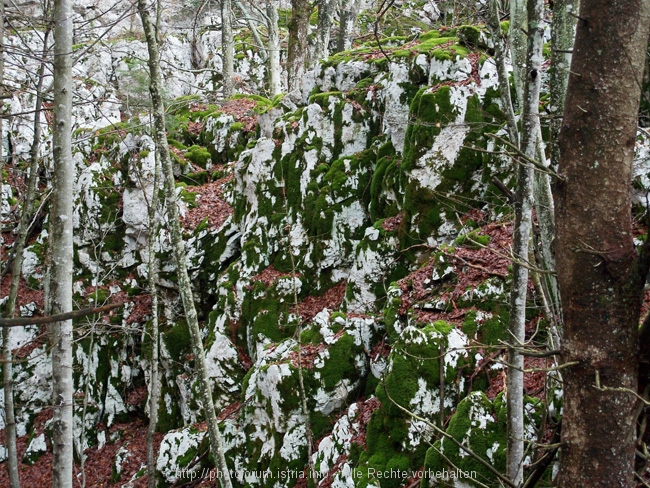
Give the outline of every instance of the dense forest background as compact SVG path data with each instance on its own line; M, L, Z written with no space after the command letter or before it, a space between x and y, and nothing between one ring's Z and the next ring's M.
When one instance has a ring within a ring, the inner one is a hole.
M337 1L105 2L61 0L2 4L0 82L2 379L0 485L13 487L214 486L355 488L649 486L646 417L650 355L649 295L644 287L649 266L647 200L650 183L647 55L650 2L561 1Z

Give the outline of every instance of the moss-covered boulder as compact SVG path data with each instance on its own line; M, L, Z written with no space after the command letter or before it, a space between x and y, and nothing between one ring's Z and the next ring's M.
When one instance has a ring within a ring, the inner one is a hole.
M450 437L445 436L435 442L427 452L424 468L424 475L421 484L422 488L438 486L457 486L457 481L462 481L464 486L475 487L487 485L496 486L500 481L493 471L486 468L486 463L500 473L505 473L507 435L506 431L507 419L505 397L501 393L492 401L482 392L477 391L470 394L458 404L456 411L449 422L446 432ZM525 430L524 435L526 441L536 442L539 425L541 401L527 396L524 409ZM531 460L528 456L523 463L530 464Z

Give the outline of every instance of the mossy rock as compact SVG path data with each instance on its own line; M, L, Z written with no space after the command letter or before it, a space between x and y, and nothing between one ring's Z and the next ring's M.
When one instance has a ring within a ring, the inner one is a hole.
M505 451L507 439L506 426L506 406L501 396L492 403L483 392L473 392L459 403L455 413L450 421L446 431L456 441L469 449L500 472L505 474ZM495 487L498 483L496 476L479 461L460 448L457 444L444 436L427 451L424 467L425 473L440 473L454 469L464 474L463 481L472 486L479 486L474 480ZM422 479L421 488L437 486L455 486L454 479L442 479L435 476L429 476Z
M196 145L191 145L187 150L184 155L188 160L202 168L206 169L208 164L212 159L210 152L204 147Z

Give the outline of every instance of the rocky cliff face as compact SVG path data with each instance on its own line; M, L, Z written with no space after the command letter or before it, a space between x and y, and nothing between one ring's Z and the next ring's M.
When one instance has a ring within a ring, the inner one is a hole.
M211 79L187 78L180 69L190 61L191 42L169 35L166 39L169 99L168 136L174 154L189 263L231 472L238 485L276 487L304 486L310 461L322 486L411 486L424 468L424 484L433 483L444 470L474 474L454 486L495 484L495 475L440 433L444 431L503 473L505 441L502 369L488 359L499 358L499 340L506 340L509 241L508 206L492 178L511 184L512 167L490 134L504 135L495 65L482 46L486 41L480 30L470 26L422 34L415 40L393 39L382 54L374 42L329 58L308 75L300 99L241 96L224 104L210 104ZM142 42L126 39L84 49L76 66L78 95L88 103L76 106L75 298L80 307L122 301L125 306L108 316L79 320L76 331L77 447L88 456L111 451L114 482L137 487L144 473L135 440L125 441L130 423L145 417L151 347L147 277L148 202L153 190L154 145L148 134L149 119L137 104L145 101ZM176 291L175 269L161 211L156 250L161 272L159 290L163 299L162 364L164 373L159 428L162 436L157 463L160 487L215 474L207 460L190 340ZM37 463L48 450L49 356L42 328L28 325L14 335L16 355L26 361L16 365L19 435L26 437L25 463ZM39 311L47 245L47 219L26 251L21 313L29 315ZM8 169L14 183L3 187L3 216L7 219L18 210L20 171L31 140L29 118L15 116L9 128L16 164ZM545 394L554 415L560 410L555 385L544 386L539 373L527 376L529 440L536 440ZM30 103L28 95L17 94L10 100L15 113ZM18 69L9 79L18 88L29 82ZM207 92L197 95L188 88L199 83ZM48 162L46 120L43 156Z

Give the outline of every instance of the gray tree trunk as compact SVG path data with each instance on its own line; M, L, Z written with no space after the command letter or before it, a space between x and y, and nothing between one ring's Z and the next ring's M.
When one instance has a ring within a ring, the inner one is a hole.
M508 424L507 462L507 474L516 486L523 482L524 435L523 388L523 376L524 358L515 348L525 343L525 320L528 274L527 262L532 222L534 168L530 164L520 159L515 204L515 221L513 231L513 279L510 302L510 321L509 328L514 347L510 347L507 390ZM541 75L543 35L542 19L544 4L544 0L530 0L528 4L528 32L527 75L524 90L524 103L522 115L522 126L521 149L528 158L534 159L536 155L539 129L539 96L541 85Z
M38 182L40 141L41 135L41 115L43 98L42 94L45 66L44 62L40 65L34 113L34 132L30 155L30 164L28 182L20 220L13 248L12 275L8 301L6 307L6 315L10 318L15 317L16 303L23 261L23 255L29 231L30 220L34 209L34 202ZM13 394L13 376L11 338L11 327L5 327L3 333L3 357L4 361L3 372L5 403L5 423L6 447L8 452L7 465L11 488L19 487L18 462L16 444L16 429ZM44 35L43 60L46 56L49 34L49 29ZM0 39L5 34L0 31ZM2 69L0 69L0 80L2 77ZM0 144L0 152L3 148Z
M500 25L500 17L499 12L500 4L499 0L491 0L489 6L488 20L486 24L490 30L495 49L495 54L493 58L497 68L501 100L506 119L510 142L517 147L519 147L519 133L518 129L511 97L509 78L506 62L506 43L504 39Z
M156 488L156 463L154 449L154 437L157 425L160 397L159 362L159 333L158 310L158 296L156 284L157 280L157 264L155 250L155 244L158 233L157 213L159 200L158 195L158 189L161 178L160 163L160 157L156 155L152 196L149 206L149 224L148 247L149 256L148 263L148 283L152 309L151 330L152 351L151 359L149 403L149 423L147 433L147 454L148 484L149 488Z
M339 0L318 0L318 22L315 42L314 59L315 62L322 59L326 59L329 55L330 34L334 16L339 2Z
M526 80L527 40L527 34L528 30L527 21L527 0L510 0L510 21L509 34L513 71L513 76L518 105L523 108L524 87Z
M11 327L3 327L3 366L5 429L5 446L7 450L7 456L6 465L11 488L19 488L20 484L18 468L18 459L16 437L17 438L13 389L13 373L11 339ZM12 319L15 314L15 308L18 284L22 265L22 254L25 239L22 239L22 249L20 245L22 235L26 235L29 221L24 216L27 211L24 207L31 201L26 197L18 231L18 237L13 248L14 258L12 272L12 279L9 298L7 306L7 316ZM4 85L4 1L0 7L0 86ZM4 159L2 139L3 127L1 119L0 122L0 168L4 167ZM42 86L42 71L38 82ZM38 100L37 102L37 114L38 112ZM27 220L24 224L23 220Z
M272 97L280 94L282 90L280 56L280 37L278 23L279 19L277 9L272 0L267 0L266 5L266 10L268 38L268 56L269 90Z
M71 149L72 69L73 10L71 0L54 0L55 42L54 46L53 123L53 153L54 163L52 200L49 217L49 243L51 247L51 310L53 314L63 313L72 311L73 237L73 183L75 175ZM53 488L68 488L73 486L73 365L72 348L73 332L72 319L51 324L53 399L52 442L53 446Z
M579 4L578 0L555 0L553 8L553 21L551 25L551 42L552 48L549 72L550 77L549 81L550 99L549 110L551 117L549 126L550 132L548 145L549 149L550 164L553 169L557 168L559 161L559 150L558 139L564 110L565 100L571 62L571 52L574 42L578 8Z
M361 4L360 0L351 0L345 4L341 3L340 20L336 51L339 52L350 49L352 46L353 37L356 30L356 24Z
M223 81L223 93L224 97L230 97L234 91L234 39L232 29L232 13L231 0L221 0L222 36L222 54L223 65L222 69Z
M150 79L150 93L152 102L154 121L154 136L162 166L166 200L175 259L177 268L179 289L191 338L201 392L202 405L207 423L212 455L220 472L219 474L223 488L232 488L225 458L224 449L213 401L211 383L205 359L205 355L196 310L194 305L192 288L187 269L185 248L180 221L173 168L166 136L164 106L160 92L162 80L159 61L159 51L154 28L149 17L146 0L139 0L138 8L142 21L148 48Z
M258 53L260 57L263 61L267 61L267 50L262 40L256 25L255 19L252 12L247 8L247 6L240 1L236 0L234 3L235 7L239 10L246 20L249 29L254 43L257 47L259 52ZM259 8L255 9L259 11Z
M292 92L301 88L306 65L308 50L308 28L311 3L307 0L292 0L292 13L288 28L289 32L287 66L288 91Z

